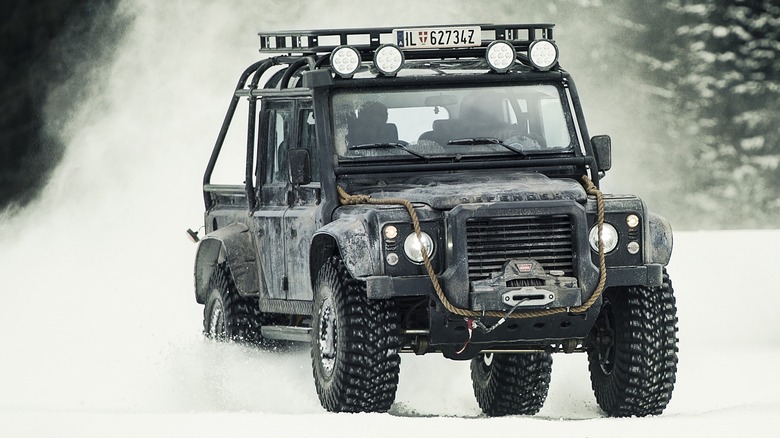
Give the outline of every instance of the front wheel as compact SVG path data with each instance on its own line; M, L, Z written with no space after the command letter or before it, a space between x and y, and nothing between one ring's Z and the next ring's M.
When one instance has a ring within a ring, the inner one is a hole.
M315 283L311 346L313 373L317 392L322 406L330 412L387 412L394 401L400 369L399 351L401 343L396 314L390 301L366 299L365 284L352 278L340 258L332 256L320 270Z
M606 290L601 311L590 334L588 352L589 365L592 385L598 405L609 415L619 417L657 415L661 413L670 401L676 378L677 362L677 320L674 294L668 275L664 274L663 286L657 287L646 287L640 286Z
M471 375L474 392L479 405L483 412L489 416L522 415L533 415L541 409L547 396L550 380L552 364L552 359L550 353L492 354L482 353L473 358L471 364Z

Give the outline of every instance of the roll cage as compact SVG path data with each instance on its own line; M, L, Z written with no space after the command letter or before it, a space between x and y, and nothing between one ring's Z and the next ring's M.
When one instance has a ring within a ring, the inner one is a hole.
M573 166L591 169L592 179L597 186L602 173L589 137L576 87L571 76L556 63L549 71L538 71L529 57L529 49L534 42L553 39L553 24L481 24L482 40L478 47L404 50L405 62L404 69L411 71L411 76L385 78L369 65L373 60L376 50L383 45L392 44L395 33L406 28L374 28L260 32L260 53L271 57L254 62L242 72L237 83L203 177L205 206L207 210L214 204L206 190L240 99L246 97L249 101L245 190L251 209L256 206L255 189L253 181L256 139L254 135L257 124L257 100L266 97L298 99L303 98L314 99L316 114L317 100L317 89L356 86L378 86L369 79L381 79L381 85L401 86L421 83L415 72L425 69L436 73L423 79L430 84L499 83L520 74L523 81L542 83L551 82L562 84L570 98L571 111L584 153L573 157L559 157L545 162L550 166ZM515 49L517 62L505 73L509 75L489 74L473 77L475 72L489 71L486 54L488 48L494 41L506 41ZM332 73L330 62L333 51L342 46L353 47L360 55L360 77L353 80L340 78ZM338 165L332 170L337 175L382 171L371 165L361 167ZM320 144L331 136L326 125L329 120L318 120L317 127ZM462 167L460 163L426 163L433 170L448 170ZM487 169L496 167L496 162L474 162L464 168ZM521 168L534 166L533 160L513 163L513 167ZM399 165L397 169L405 172L410 165ZM463 75L467 71L472 71L471 75Z

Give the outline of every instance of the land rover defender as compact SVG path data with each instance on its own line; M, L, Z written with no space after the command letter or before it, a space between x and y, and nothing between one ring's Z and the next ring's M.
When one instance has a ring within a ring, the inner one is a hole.
M677 369L677 318L672 286L666 270L672 251L671 226L636 196L603 194L598 187L611 165L611 139L605 135L590 137L573 77L559 65L552 24L469 25L260 32L261 59L241 73L203 177L205 234L199 241L195 264L195 298L204 308L204 331L210 338L251 343L273 348L292 342L309 342L316 389L324 409L337 412L384 412L392 406L397 388L401 353L438 354L453 360L470 360L473 391L482 410L490 416L536 413L544 403L549 387L553 353L584 353L588 356L592 385L599 406L610 416L659 415L670 401ZM240 164L230 169L242 182L227 185L211 181L216 168L229 149L241 155ZM238 133L238 142L226 141L229 130Z

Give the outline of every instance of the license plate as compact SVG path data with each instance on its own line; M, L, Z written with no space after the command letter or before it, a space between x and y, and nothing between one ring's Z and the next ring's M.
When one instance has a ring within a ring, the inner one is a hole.
M396 35L398 46L407 49L453 48L481 46L481 28L478 26L466 26L464 27L443 27L421 28L397 29L393 31Z

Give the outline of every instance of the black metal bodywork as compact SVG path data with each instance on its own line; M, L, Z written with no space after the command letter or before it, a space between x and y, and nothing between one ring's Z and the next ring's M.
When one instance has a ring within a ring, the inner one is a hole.
M402 198L414 203L423 230L435 241L432 265L450 301L458 307L475 310L509 310L500 301L509 284L524 284L524 291L554 290L554 298L544 298L537 308L578 307L592 295L598 281L598 254L590 246L587 233L596 223L596 201L585 194L579 179L588 174L597 186L609 157L598 157L591 143L577 91L571 76L558 67L546 72L534 71L521 51L537 38L552 39L552 25L483 25L501 39L525 33L526 39L517 41L518 66L504 75L483 70L485 48L412 51L406 54L407 62L441 73L429 76L383 77L377 74L340 80L328 69L330 52L338 45L348 44L350 35L367 34L370 42L355 45L367 62L390 28L261 33L261 52L278 55L251 65L241 74L203 178L206 234L199 247L195 267L196 299L203 303L209 276L219 263L228 263L240 295L257 297L262 312L289 316L289 327L305 328L312 309L312 280L328 258L339 254L353 278L365 281L368 299L395 300L403 316L402 327L408 350L420 353L438 351L453 359L468 359L485 350L580 350L599 310L600 302L584 313L510 320L489 333L470 330L468 320L450 314L438 299L423 266L403 257L393 266L387 262L389 253L402 253L399 242L386 238L382 231L391 224L402 237L412 232L408 212L399 205L341 205L336 187L377 199ZM381 162L340 160L334 152L331 95L338 90L509 84L553 84L566 98L565 117L578 144L571 154L485 158L400 159L391 166ZM606 196L606 216L623 239L639 242L642 251L632 254L622 244L607 255L607 287L635 285L659 286L671 253L671 229L664 219L649 212L643 202L634 196ZM244 186L211 185L211 177L229 128L242 125L235 119L238 103L243 97L250 103L246 123L246 161ZM284 162L291 178L272 180L266 159L272 149L291 151ZM268 140L278 114L284 114L284 146ZM640 226L628 227L625 217L631 213L640 219ZM517 266L531 264L531 274L519 273ZM325 34L339 40L331 45L320 42ZM553 257L548 254L552 246L565 248ZM484 325L493 325L497 318L483 318ZM466 72L446 73L453 68Z

